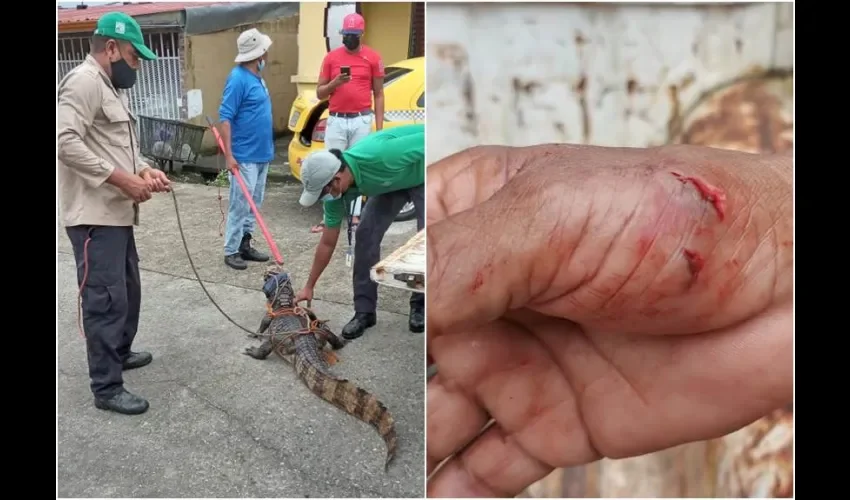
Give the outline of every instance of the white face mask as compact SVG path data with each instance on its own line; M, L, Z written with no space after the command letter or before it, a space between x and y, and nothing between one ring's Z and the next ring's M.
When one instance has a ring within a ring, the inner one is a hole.
M338 195L335 196L330 193L326 194L320 198L320 201L326 202L328 201L332 201L340 199L341 195L342 194Z

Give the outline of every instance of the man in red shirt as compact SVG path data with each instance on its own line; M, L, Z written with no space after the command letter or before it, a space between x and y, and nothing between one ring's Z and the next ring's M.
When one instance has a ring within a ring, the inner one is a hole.
M329 52L323 60L318 81L317 94L318 99L329 99L329 115L326 126L325 137L326 148L344 151L371 132L372 122L374 116L376 131L382 130L384 115L384 99L383 90L384 66L380 55L373 49L360 42L365 29L365 20L360 14L352 13L344 17L341 33L343 40L343 46ZM353 223L357 223L360 210L360 198L352 203L351 214L354 218ZM323 223L313 227L315 233L323 230ZM374 95L374 114L372 108L372 99Z

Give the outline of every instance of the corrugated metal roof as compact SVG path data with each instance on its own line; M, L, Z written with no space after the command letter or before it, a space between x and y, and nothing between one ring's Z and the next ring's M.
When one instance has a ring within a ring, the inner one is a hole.
M217 4L225 4L230 2L151 2L147 3L140 3L125 5L115 5L95 6L80 10L76 9L58 9L58 25L96 21L102 15L108 12L117 11L123 12L134 17L144 15L180 11L186 8L191 7L205 6Z

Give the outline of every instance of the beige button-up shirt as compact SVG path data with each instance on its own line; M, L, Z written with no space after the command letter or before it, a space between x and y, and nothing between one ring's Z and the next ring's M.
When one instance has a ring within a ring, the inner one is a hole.
M125 226L138 225L138 205L118 188L105 182L117 167L138 175L149 166L139 157L139 146L135 126L136 118L130 111L126 95L117 91L104 71L92 56L88 55L84 62L70 71L59 84L57 112L58 168L58 185L61 219L64 226L87 225Z

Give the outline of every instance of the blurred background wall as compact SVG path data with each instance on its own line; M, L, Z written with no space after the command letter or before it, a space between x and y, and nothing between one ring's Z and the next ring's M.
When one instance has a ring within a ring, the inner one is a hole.
M676 143L688 143L754 152L788 151L793 148L793 5L789 3L697 4L554 4L550 3L484 4L427 4L428 161L432 162L477 144L527 145L562 142L642 147ZM717 440L694 443L648 455L624 460L603 460L585 467L558 470L527 489L521 497L793 497L793 407L779 410L741 430Z

